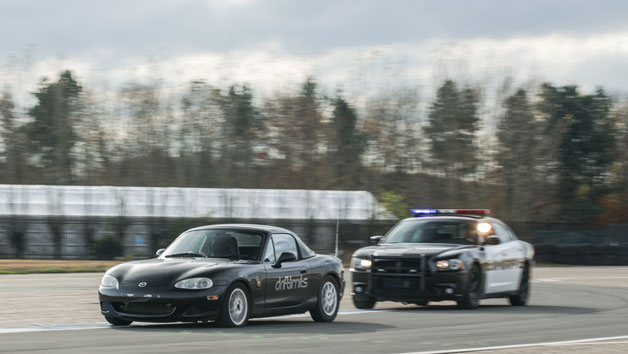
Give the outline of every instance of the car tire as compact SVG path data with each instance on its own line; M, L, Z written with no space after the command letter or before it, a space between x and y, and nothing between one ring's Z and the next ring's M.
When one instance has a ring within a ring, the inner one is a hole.
M467 284L467 287L464 292L462 299L457 300L458 307L465 309L476 309L479 305L481 293L482 283L482 278L480 269L478 265L474 264L471 269L469 276L469 280Z
M512 306L526 306L529 296L529 268L527 264L524 268L520 284L518 291L516 295L509 296L509 301Z
M129 321L113 317L105 317L106 321L115 326L126 326L130 325L133 321Z
M359 309L372 309L374 308L376 304L376 300L374 297L366 296L361 296L359 297L353 296L353 302L355 307Z
M334 320L337 315L340 301L339 288L336 279L331 276L326 276L323 280L322 284L318 292L318 297L316 306L310 310L310 314L313 320L317 322L330 322Z
M422 301L417 301L413 303L417 305L420 306L425 306L430 302L427 300L420 300Z
M242 283L235 283L225 292L225 296L222 303L219 317L216 322L220 327L243 327L247 325L250 315L250 298L248 290Z

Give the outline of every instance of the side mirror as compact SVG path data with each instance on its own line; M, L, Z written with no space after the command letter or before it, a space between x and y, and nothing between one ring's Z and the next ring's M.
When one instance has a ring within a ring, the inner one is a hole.
M163 248L156 251L156 256L158 257L166 250Z
M280 268L282 263L296 261L298 257L294 254L290 252L283 252L272 267L275 268Z
M377 244L382 240L384 236L380 235L370 236L370 242L372 245L376 245Z
M498 236L494 235L489 235L491 236L486 237L484 241L484 245L496 245L500 244L500 240Z

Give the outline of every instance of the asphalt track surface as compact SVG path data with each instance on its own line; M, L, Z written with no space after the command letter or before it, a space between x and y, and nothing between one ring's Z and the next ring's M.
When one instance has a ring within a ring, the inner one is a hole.
M247 328L233 329L218 328L212 324L140 324L127 327L109 327L100 318L93 282L98 283L101 274L63 275L30 275L0 276L0 353L177 353L198 352L240 353L374 353L451 352L471 348L475 350L492 347L496 353L548 352L547 347L517 347L503 350L500 346L569 341L605 337L609 343L605 351L594 339L578 346L576 352L628 352L628 269L619 267L535 269L531 303L525 307L511 307L505 299L485 300L478 310L459 310L451 303L440 303L424 307L388 303L380 304L372 311L360 311L353 308L347 291L341 306L341 312L334 323L314 323L308 314L277 318L252 320ZM575 352L570 346L553 347L552 352Z

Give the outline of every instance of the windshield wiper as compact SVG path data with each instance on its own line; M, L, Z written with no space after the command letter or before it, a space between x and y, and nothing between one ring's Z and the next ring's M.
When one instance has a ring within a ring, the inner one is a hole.
M198 253L188 252L184 252L186 253L178 253L166 255L165 257L202 257L206 258L206 256Z

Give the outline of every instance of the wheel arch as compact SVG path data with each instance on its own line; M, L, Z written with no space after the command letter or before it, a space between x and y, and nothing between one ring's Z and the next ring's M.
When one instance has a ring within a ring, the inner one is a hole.
M326 272L323 276L323 279L328 276L330 276L336 280L338 286L341 287L341 282L340 277L334 270ZM322 284L321 285L322 287Z
M253 290L252 286L250 283L247 279L243 278L237 278L230 283L229 288L230 288L236 284L240 284L244 285L244 286L248 292L249 300L251 300L252 302Z

